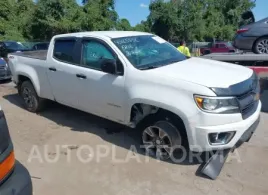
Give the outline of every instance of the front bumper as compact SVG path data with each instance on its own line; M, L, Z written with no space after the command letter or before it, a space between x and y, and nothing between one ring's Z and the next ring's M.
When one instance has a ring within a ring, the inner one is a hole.
M219 150L214 154L211 157L205 164L201 165L201 173L212 179L216 179L220 173L223 166L227 158L229 153L239 147L245 142L248 142L252 136L256 129L260 121L260 116L250 127L249 129L245 131L233 148L229 149Z
M195 127L195 136L189 146L192 151L199 152L207 151L218 150L230 149L236 147L237 143L241 142L241 139L244 140L245 134L249 131L250 133L253 127L254 131L256 129L258 125L258 121L260 116L261 106L261 102L259 102L258 107L254 114L245 120L242 120L242 121L229 124L213 126L201 126ZM230 141L229 143L222 145L212 145L209 143L208 136L210 133L231 132L229 131L234 131L236 132L234 136Z
M0 195L32 195L32 182L29 173L25 167L17 161L15 165L14 169L12 173L5 182L0 185Z

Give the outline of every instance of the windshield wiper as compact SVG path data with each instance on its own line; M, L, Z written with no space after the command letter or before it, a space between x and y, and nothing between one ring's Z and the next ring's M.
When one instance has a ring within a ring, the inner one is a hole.
M180 60L176 59L178 60L173 60L169 61L170 64L173 63L179 62L183 60Z
M146 66L148 67L138 68L141 70L146 70L158 68L160 66Z

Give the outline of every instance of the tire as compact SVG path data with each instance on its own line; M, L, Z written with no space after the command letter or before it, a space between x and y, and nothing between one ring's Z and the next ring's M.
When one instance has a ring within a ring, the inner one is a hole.
M205 50L204 53L204 55L207 55L211 53L211 51L209 50Z
M35 113L40 112L44 107L44 99L43 99L39 97L38 96L35 89L33 85L30 81L24 81L21 85L19 89L19 93L23 100L25 108L29 111Z
M268 37L265 37L258 39L255 43L253 47L253 52L257 54L268 54Z
M178 129L180 128L184 128L184 126L180 124L180 125L174 121L172 121L170 117L161 117L157 118L157 116L152 116L151 119L144 121L146 122L142 125L141 138L141 143L147 154L158 159L165 160L167 160L173 156L175 150L173 149L178 149L182 148L185 149L186 146L184 136L184 129Z

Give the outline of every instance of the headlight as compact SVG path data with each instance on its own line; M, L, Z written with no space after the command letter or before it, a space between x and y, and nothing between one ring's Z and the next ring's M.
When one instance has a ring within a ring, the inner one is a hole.
M240 113L239 105L237 99L233 97L208 97L195 95L194 98L197 105L200 109L206 112L215 113L227 113L225 114L232 113Z
M5 65L5 70L9 70L7 69L9 68L7 62Z

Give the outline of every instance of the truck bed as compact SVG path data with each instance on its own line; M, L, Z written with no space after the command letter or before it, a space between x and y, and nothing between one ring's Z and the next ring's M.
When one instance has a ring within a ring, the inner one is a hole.
M46 60L47 56L47 50L40 50L38 51L28 51L22 52L12 53L12 55L20 56L30 58L42 60Z

